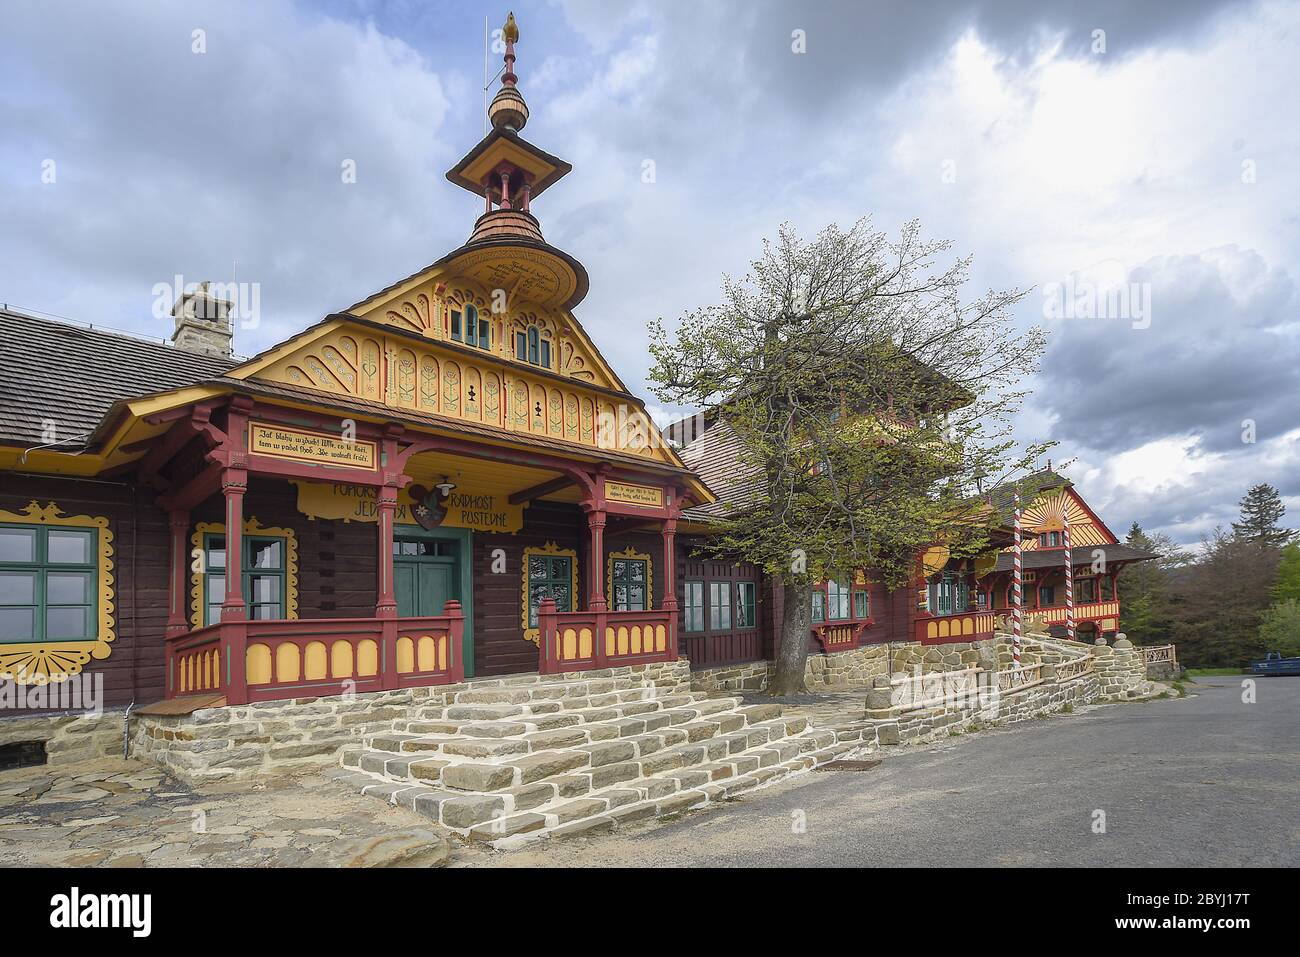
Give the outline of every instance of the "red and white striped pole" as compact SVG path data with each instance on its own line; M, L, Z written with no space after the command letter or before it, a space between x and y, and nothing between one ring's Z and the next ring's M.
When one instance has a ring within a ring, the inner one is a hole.
M1022 543L1021 514L1020 496L1017 489L1014 500L1014 538L1012 584L1013 665L1019 668L1021 658L1022 612L1022 561L1021 557Z
M1066 507L1063 511L1063 536L1065 559L1065 585L1067 638L1072 641L1076 639L1076 630L1074 614L1072 553L1067 501Z

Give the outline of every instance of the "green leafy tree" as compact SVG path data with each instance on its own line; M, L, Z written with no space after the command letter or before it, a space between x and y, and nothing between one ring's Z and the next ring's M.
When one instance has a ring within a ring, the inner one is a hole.
M1135 563L1125 568L1119 579L1121 598L1121 629L1132 642L1141 645L1156 645L1169 643L1174 640L1174 628L1171 616L1171 593L1176 570L1186 565L1191 555L1164 533L1147 534L1135 520L1126 537L1126 544L1156 555L1157 559Z
M1300 601L1292 598L1274 603L1264 614L1260 626L1260 638L1265 651L1278 651L1285 657L1300 656Z
M736 470L745 477L744 492L704 548L711 555L757 563L783 584L785 597L772 694L802 692L810 626L809 584L825 576L847 577L857 569L873 568L891 588L915 581L918 554L941 540L959 557L985 547L991 510L972 494L979 480L1027 468L1046 446L1016 452L1009 424L1024 395L1017 386L1036 366L1045 342L1040 329L1021 334L1013 325L1009 310L1025 293L1011 290L963 300L970 260L937 266L949 244L924 240L913 222L894 241L862 220L847 232L831 225L809 242L784 226L743 279L724 279L721 302L685 313L670 333L660 320L651 324L652 382L661 400L696 407L716 407L740 442Z
M1240 501L1241 521L1233 523L1234 536L1268 548L1280 548L1292 539L1294 533L1278 524L1286 511L1276 488L1265 482L1252 487Z
M1277 579L1272 595L1275 602L1290 600L1300 600L1300 542L1292 541L1282 548L1278 564Z

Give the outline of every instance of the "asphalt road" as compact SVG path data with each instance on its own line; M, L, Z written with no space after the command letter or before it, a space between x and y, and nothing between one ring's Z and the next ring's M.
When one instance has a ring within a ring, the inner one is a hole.
M926 749L884 749L882 765L870 771L820 772L642 831L493 856L492 865L655 866L1297 866L1300 853L1300 678L1259 679L1256 704L1243 704L1241 678L1201 678L1188 698L1092 707L1073 714L950 739ZM1095 811L1105 811L1105 833L1094 833Z

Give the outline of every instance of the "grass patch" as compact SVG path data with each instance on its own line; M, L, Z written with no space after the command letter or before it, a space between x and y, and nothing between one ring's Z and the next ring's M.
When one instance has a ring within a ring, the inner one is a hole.
M1066 714L1072 714L1074 711L1074 705L1070 702L1066 702L1060 710L1061 713Z
M1238 668L1204 668L1200 669L1186 669L1184 673L1188 678L1218 676L1232 676L1245 674L1249 673L1244 669Z

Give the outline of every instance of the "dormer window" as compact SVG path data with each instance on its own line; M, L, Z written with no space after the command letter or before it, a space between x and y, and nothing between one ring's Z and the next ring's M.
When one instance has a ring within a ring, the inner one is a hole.
M516 334L516 355L519 360L550 369L551 363L550 344L549 340L542 339L538 327L529 327L526 332L521 331Z
M1039 544L1041 548L1058 547L1062 546L1061 533L1053 531L1054 532L1044 532L1039 534Z
M465 305L463 313L453 309L450 314L451 339L483 349L491 349L490 322L481 317L476 307L472 305Z

